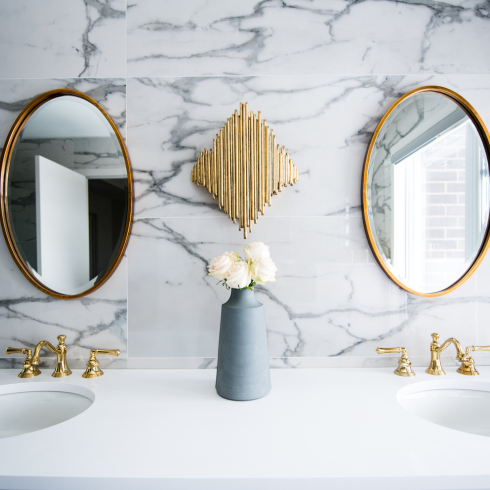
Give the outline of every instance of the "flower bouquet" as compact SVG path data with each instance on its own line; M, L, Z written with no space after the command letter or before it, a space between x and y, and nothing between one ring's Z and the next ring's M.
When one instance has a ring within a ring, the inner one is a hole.
M263 284L275 281L275 275L277 268L270 257L269 247L261 242L254 242L244 247L245 257L245 261L235 252L226 252L214 259L208 267L209 274L217 279L228 289L232 288L237 289L247 289L252 290L256 284Z

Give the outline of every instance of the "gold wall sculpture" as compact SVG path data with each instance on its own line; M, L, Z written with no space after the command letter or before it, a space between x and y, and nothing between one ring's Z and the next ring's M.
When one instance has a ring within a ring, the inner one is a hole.
M238 220L239 230L243 229L245 239L248 231L251 232L252 222L257 223L259 211L263 216L265 203L271 206L271 196L280 192L282 187L294 184L298 179L298 171L283 146L276 144L276 138L259 111L257 116L248 110L248 103L240 103L240 114L236 110L213 140L213 149L204 149L192 171L192 182L207 188L219 205L234 223Z

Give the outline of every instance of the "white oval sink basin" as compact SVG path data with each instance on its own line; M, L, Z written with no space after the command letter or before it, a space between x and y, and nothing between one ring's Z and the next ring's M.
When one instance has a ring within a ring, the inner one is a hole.
M419 417L438 425L464 432L490 437L490 383L472 381L439 380L413 384L402 389L398 393L397 398L402 407Z
M83 387L73 385L50 382L31 383L27 382L0 386L0 438L10 437L40 430L59 424L79 415L91 406L95 398L93 392Z

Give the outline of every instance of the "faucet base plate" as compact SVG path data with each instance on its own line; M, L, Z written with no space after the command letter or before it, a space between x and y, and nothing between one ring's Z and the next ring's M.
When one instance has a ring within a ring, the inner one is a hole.
M72 371L68 369L64 371L57 371L53 372L52 377L58 378L59 377L64 377L68 376L72 374Z

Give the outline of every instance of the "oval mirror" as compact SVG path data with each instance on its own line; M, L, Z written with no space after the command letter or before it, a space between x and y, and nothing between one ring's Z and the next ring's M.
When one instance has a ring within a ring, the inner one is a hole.
M20 114L9 133L1 156L1 220L3 233L12 257L29 281L44 292L54 297L66 299L87 295L101 286L112 274L121 260L128 242L133 218L133 189L130 161L122 138L115 124L101 106L84 94L70 89L60 89L43 94L32 101Z
M490 149L489 136L484 124L472 106L457 93L443 87L429 86L420 88L408 93L393 105L380 122L369 145L364 164L362 188L363 221L370 245L378 262L389 277L403 289L420 296L438 296L452 291L469 278L479 265L489 245L489 163Z

